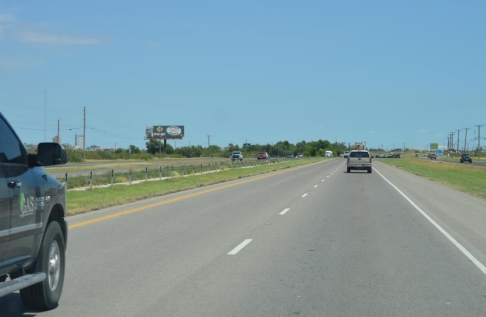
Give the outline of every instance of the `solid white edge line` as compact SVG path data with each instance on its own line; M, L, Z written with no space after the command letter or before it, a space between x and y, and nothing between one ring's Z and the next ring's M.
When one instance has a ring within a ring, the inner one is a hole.
M373 169L387 182L399 193L418 211L433 225L448 239L470 260L486 275L486 268L484 264L483 264L473 255L461 244L454 238L444 229L438 224L419 207L409 198L400 190L386 178L378 171L374 167Z
M305 198L308 194L306 193L302 195L301 198Z
M246 239L239 245L227 254L230 255L235 255L239 252L251 242L252 242L252 239Z
M280 215L285 215L290 209L291 208L288 208L284 209L281 213L280 211Z

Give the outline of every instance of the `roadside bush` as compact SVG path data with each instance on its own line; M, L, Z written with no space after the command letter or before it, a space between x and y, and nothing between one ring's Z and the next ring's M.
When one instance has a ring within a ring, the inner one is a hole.
M83 162L83 152L79 150L66 149L67 154L68 162Z

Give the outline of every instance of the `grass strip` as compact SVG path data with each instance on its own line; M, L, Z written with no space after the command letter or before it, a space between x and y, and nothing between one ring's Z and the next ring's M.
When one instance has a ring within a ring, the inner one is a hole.
M400 159L377 159L379 161L406 171L442 184L447 186L472 195L486 200L486 168L467 164L460 164L413 158L404 158Z
M247 168L238 168L226 169L221 171L196 175L192 175L187 177L174 177L163 180L149 181L136 184L126 185L115 185L110 187L89 189L82 191L67 191L67 205L68 215L74 215L140 200L209 185L211 185L242 178L290 168L305 164L309 164L322 161L322 158L309 158L282 162L274 164L259 165Z

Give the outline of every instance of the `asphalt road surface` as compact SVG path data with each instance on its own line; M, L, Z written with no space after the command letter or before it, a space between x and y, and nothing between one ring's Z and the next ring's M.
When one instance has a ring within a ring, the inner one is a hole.
M338 159L157 198L70 218L70 234L68 243L65 285L59 307L49 312L32 312L23 310L18 293L0 298L0 316L132 316L209 316L213 317L244 316L388 316L486 316L486 202L377 162L372 174L358 171L345 173L345 159Z

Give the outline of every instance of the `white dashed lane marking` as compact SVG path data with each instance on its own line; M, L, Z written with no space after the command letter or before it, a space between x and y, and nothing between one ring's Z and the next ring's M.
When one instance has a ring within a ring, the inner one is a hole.
M290 209L291 208L288 208L284 209L281 213L280 211L280 215L283 215L287 213Z
M230 255L235 255L239 252L250 243L252 242L252 239L246 239L239 245L227 254Z

